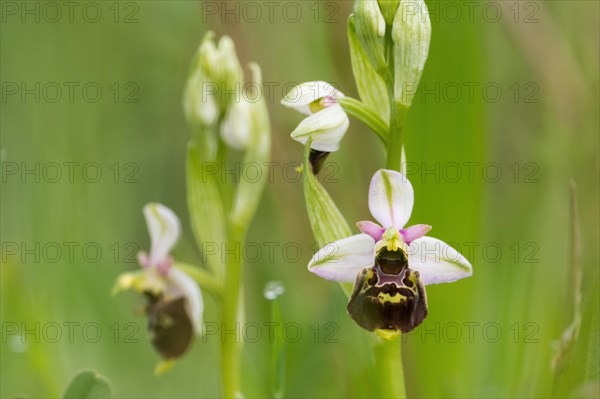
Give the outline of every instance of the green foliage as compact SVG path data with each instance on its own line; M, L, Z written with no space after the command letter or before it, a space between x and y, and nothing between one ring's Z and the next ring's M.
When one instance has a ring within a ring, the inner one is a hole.
M106 378L99 374L93 371L88 370L79 372L71 381L62 397L64 399L109 399L112 397L110 384Z

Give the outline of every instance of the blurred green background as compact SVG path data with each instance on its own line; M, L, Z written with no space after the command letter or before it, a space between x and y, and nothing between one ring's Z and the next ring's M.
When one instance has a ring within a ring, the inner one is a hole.
M94 368L112 381L115 398L218 397L218 336L197 339L191 351L163 378L151 375L158 358L148 343L141 298L133 294L109 295L117 275L136 268L134 252L150 246L141 208L148 201L159 201L173 208L184 222L184 236L175 253L179 259L201 264L187 218L184 164L188 137L180 102L190 61L204 33L211 29L234 38L242 62L257 61L272 91L267 98L273 126L273 162L278 162L247 241L264 248L259 261L248 263L245 270L247 322L269 322L271 304L262 296L266 282L280 280L287 290L280 300L283 322L297 323L303 333L297 342L287 343L286 397L372 397L375 391L371 355L364 335L345 313L346 298L338 287L307 272L306 265L315 249L304 207L301 185L287 165L301 161L302 147L288 136L302 117L278 105L287 85L312 80L332 81L344 94L355 96L345 26L353 2L226 2L162 1L78 3L71 17L64 3L2 1L1 48L1 200L1 397L58 397L71 376L81 368ZM433 225L432 235L455 245L472 261L475 276L457 283L427 288L430 314L423 326L405 338L404 360L410 397L597 397L598 391L599 131L599 3L595 1L501 2L427 2L432 14L432 44L420 91L415 98L406 133L409 176L415 188L416 202L411 222ZM384 164L382 147L366 127L354 120L339 152L330 157L328 189L349 221L370 219L366 199L370 176ZM581 230L583 281L581 333L561 356L561 371L553 371L551 363L562 333L574 319L575 269L569 257L569 179L576 181ZM244 392L249 397L269 396L270 345L265 336L256 343L246 342L244 349ZM218 321L213 300L206 294L205 322ZM278 243L271 260L265 243ZM103 91L95 103L97 86Z

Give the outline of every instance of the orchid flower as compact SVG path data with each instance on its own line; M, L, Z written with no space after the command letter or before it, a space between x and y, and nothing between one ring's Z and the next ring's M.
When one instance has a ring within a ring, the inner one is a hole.
M302 83L295 87L280 101L283 106L294 109L303 114L308 115L296 128L290 135L293 139L304 144L312 137L311 149L325 153L335 152L339 149L340 142L348 129L349 125L348 117L337 100L345 95L329 84L322 81Z
M193 334L201 332L201 321L203 310L203 302L200 288L193 279L174 265L169 253L179 238L181 229L179 220L173 211L161 204L152 203L145 206L143 212L145 216L151 239L151 246L150 255L140 251L138 258L142 270L121 275L118 280L115 288L115 292L131 289L137 292L142 293L147 297L148 303L145 310L148 317L148 326L151 333L153 346L167 360L179 357L185 352L192 340Z
M431 226L422 224L406 227L412 211L414 200L413 187L402 173L389 170L379 170L372 178L369 191L369 208L372 215L381 225L368 221L357 222L357 226L362 233L342 239L323 248L314 255L307 267L310 271L325 279L341 282L355 282L348 306L348 312L358 325L370 331L375 331L386 338L401 332L409 332L421 323L427 315L427 305L425 285L455 281L472 275L471 263L445 242L425 235L431 230Z

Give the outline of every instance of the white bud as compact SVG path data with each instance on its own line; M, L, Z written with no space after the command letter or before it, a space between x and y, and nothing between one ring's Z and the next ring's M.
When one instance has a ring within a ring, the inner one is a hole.
M394 44L394 79L395 83L394 94L396 101L406 106L410 106L415 92L414 88L418 86L428 54L431 36L431 27L428 10L423 0L402 0L397 10L392 29L392 37Z
M224 119L221 125L221 137L227 145L238 150L244 150L248 145L250 137L250 130L251 126L250 121L251 104L242 97L238 100L231 103L228 108Z
M216 121L219 114L219 110L213 94L214 83L208 81L200 71L196 71L189 79L184 92L184 97L183 104L186 118L190 124L198 124L201 126L212 126Z

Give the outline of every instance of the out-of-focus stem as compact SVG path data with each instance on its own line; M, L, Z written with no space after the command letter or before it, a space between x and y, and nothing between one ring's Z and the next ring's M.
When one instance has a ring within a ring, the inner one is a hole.
M243 244L244 230L235 226L231 226L228 239L228 248L236 248L235 254L229 254L225 275L225 279L222 310L222 323L221 327L227 331L236 331L236 326L243 311L241 297L242 258L241 251ZM223 395L224 398L232 398L241 397L240 365L241 346L235 334L229 335L225 334L225 338L221 342L221 372Z

